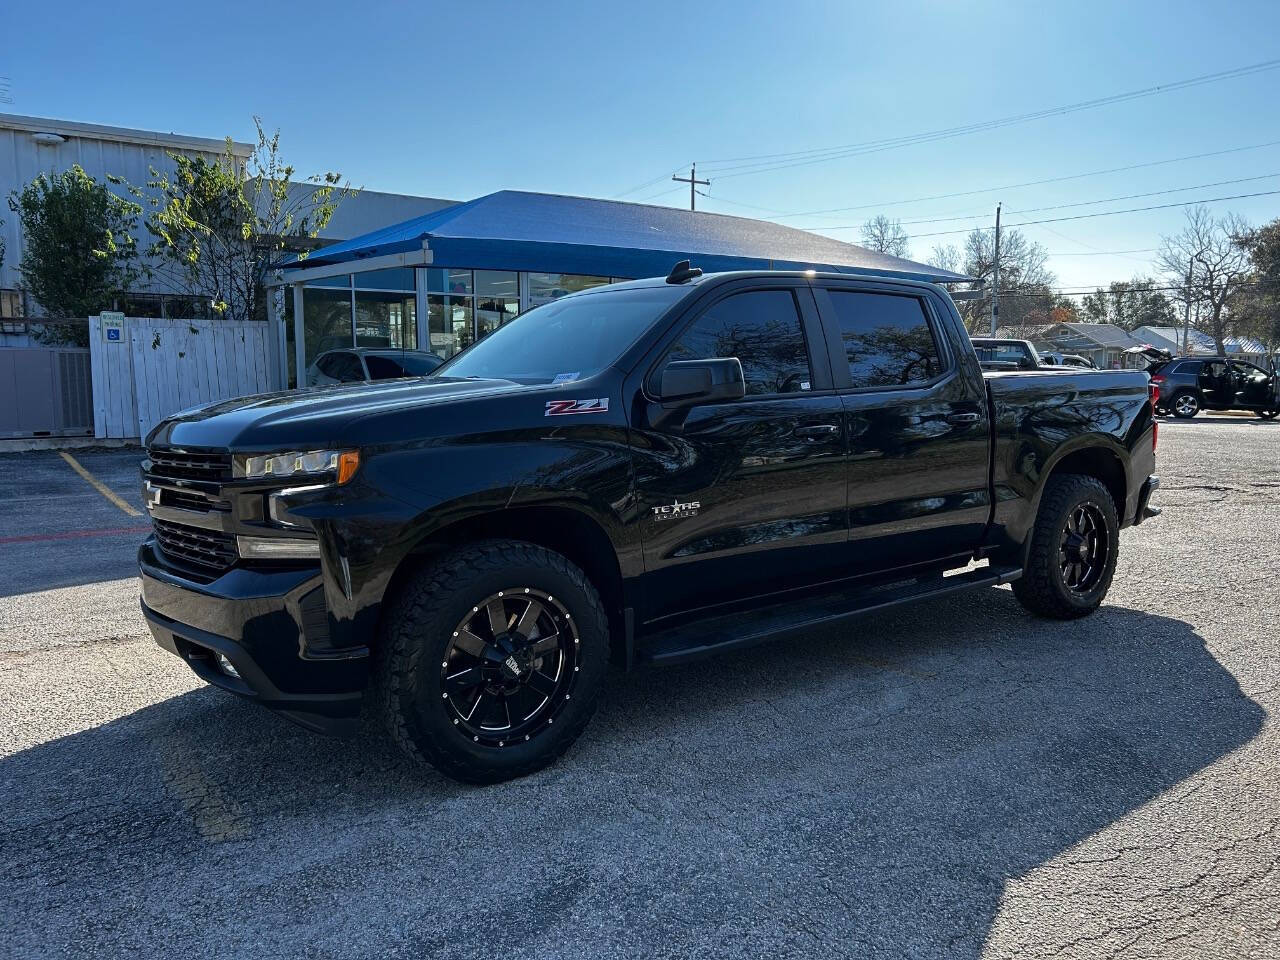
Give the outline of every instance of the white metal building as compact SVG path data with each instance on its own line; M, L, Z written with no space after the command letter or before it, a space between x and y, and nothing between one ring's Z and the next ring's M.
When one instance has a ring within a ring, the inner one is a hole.
M212 158L225 152L226 140L36 117L0 114L0 197L6 198L42 172L63 172L78 163L92 178L104 183L109 175L119 176L135 186L145 187L152 169L173 170L169 152ZM325 242L342 240L452 205L452 200L363 191L342 204L319 239ZM23 242L17 216L0 201L0 234L7 248L0 272L0 319L31 317L39 314L39 306L21 295L19 267ZM143 286L116 308L132 316L189 316L195 307L176 291L156 282ZM243 160L251 154L254 145L233 140L233 153ZM139 244L143 247L150 239L140 226ZM304 183L293 188L302 192L315 189Z

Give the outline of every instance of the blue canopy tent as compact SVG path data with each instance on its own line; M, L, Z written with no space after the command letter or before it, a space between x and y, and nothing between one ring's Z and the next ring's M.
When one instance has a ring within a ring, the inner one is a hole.
M289 271L349 263L353 272L361 270L360 261L429 250L431 265L480 269L533 271L634 278L666 275L677 260L688 259L707 272L748 269L812 269L946 282L970 280L962 275L775 223L738 217L616 201L516 191L501 191L315 250L303 260L294 259L280 265L288 282Z
M503 190L327 246L278 264L268 286L292 288L292 322L279 311L284 300L268 298L279 339L281 383L299 382L319 353L341 346L397 346L430 349L446 357L532 305L571 290L622 279L666 276L676 262L687 259L707 272L752 269L811 269L950 283L969 281L969 277L771 222L633 203Z

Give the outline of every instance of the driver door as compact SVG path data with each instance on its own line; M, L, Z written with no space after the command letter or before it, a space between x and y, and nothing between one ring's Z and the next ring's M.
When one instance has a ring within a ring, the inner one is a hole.
M1226 359L1216 359L1204 361L1198 380L1198 385L1206 408L1220 410L1232 408L1235 400L1235 382L1230 373Z
M1273 378L1258 366L1241 361L1233 361L1232 366L1236 375L1237 389L1236 402L1239 407L1269 408L1273 401Z
M696 406L668 417L652 402L634 420L636 487L645 565L645 620L652 620L814 583L839 575L847 537L845 431L841 399L833 389L813 297L807 285L780 279L735 285L683 322L646 377L657 376L669 361L737 357L741 363L747 393L742 399ZM657 396L647 378L646 394Z

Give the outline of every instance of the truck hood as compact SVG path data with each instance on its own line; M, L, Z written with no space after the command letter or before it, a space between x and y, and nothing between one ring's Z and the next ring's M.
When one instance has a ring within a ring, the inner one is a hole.
M351 423L364 415L447 404L468 399L534 389L511 381L443 378L417 378L369 383L339 384L237 398L210 403L179 412L157 425L145 442L180 447L246 450L273 449L283 444L290 449L320 448L346 443Z

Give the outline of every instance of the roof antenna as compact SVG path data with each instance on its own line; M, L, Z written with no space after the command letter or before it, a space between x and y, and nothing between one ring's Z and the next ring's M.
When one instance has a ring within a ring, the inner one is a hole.
M700 276L704 273L701 268L691 267L691 261L686 259L676 263L667 277L666 282L672 284L681 284Z

